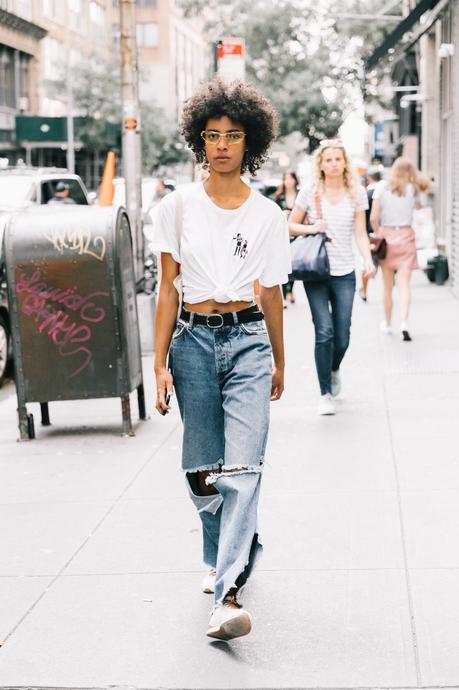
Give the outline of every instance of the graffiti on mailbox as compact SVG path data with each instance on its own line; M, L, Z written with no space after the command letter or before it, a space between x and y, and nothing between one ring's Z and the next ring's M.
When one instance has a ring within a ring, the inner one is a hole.
M65 227L61 228L55 228L44 234L45 238L49 241L56 250L62 254L65 250L69 250L81 255L85 254L91 256L99 261L103 261L106 253L106 239L102 236L92 237L92 233L88 230L84 230L77 227Z
M22 272L16 282L16 292L23 295L19 303L22 314L34 320L37 325L37 332L50 338L60 356L74 358L76 369L68 376L71 378L79 374L88 367L93 357L91 346L93 325L104 321L106 314L106 308L100 304L109 296L109 292L101 291L92 292L86 295L79 294L77 287L62 289L54 286L43 281L41 270L34 270L29 274Z

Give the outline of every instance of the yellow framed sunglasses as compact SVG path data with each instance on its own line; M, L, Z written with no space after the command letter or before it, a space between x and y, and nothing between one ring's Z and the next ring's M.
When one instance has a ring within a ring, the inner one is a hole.
M201 136L204 141L209 144L217 145L222 137L224 139L227 145L232 145L237 144L243 141L245 137L245 132L237 130L234 130L222 133L214 130L205 130L201 132Z

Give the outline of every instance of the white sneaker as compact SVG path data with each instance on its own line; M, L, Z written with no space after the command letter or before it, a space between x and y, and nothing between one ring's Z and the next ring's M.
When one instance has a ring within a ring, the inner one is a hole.
M211 569L204 578L202 582L202 591L205 593L214 593L215 587L216 571L213 569Z
M338 396L341 390L341 381L340 374L339 370L335 371L331 371L331 395L334 397Z
M392 334L392 330L391 325L386 322L385 320L381 322L380 327L380 331L383 333L388 334Z
M211 615L207 632L207 636L222 640L229 640L246 635L251 632L252 623L250 614L244 608L236 608L225 604L221 604L214 609Z
M321 395L319 402L318 411L318 415L334 415L336 411L334 402L331 394L329 393Z

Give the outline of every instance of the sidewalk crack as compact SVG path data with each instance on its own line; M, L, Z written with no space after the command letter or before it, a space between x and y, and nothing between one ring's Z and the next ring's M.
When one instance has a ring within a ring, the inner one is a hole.
M395 451L391 422L391 418L388 401L388 397L385 378L383 372L381 372L382 385L386 418L388 430L388 434L391 451L393 469L394 473L399 521L401 537L405 579L407 594L409 612L412 643L416 677L416 686L422 687L422 678L415 615L411 581L408 563L408 558L406 542L406 534L401 496L400 481ZM380 343L380 356L383 357L382 349Z

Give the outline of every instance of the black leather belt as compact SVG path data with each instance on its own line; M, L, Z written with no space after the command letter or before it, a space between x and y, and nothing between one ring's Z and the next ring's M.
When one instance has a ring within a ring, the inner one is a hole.
M230 326L262 320L264 319L264 315L259 309L257 305L254 305L245 309L235 312L218 313L204 314L195 312L191 312L182 308L179 319L188 323L192 322L193 325L205 325L211 328L219 328L225 326Z

